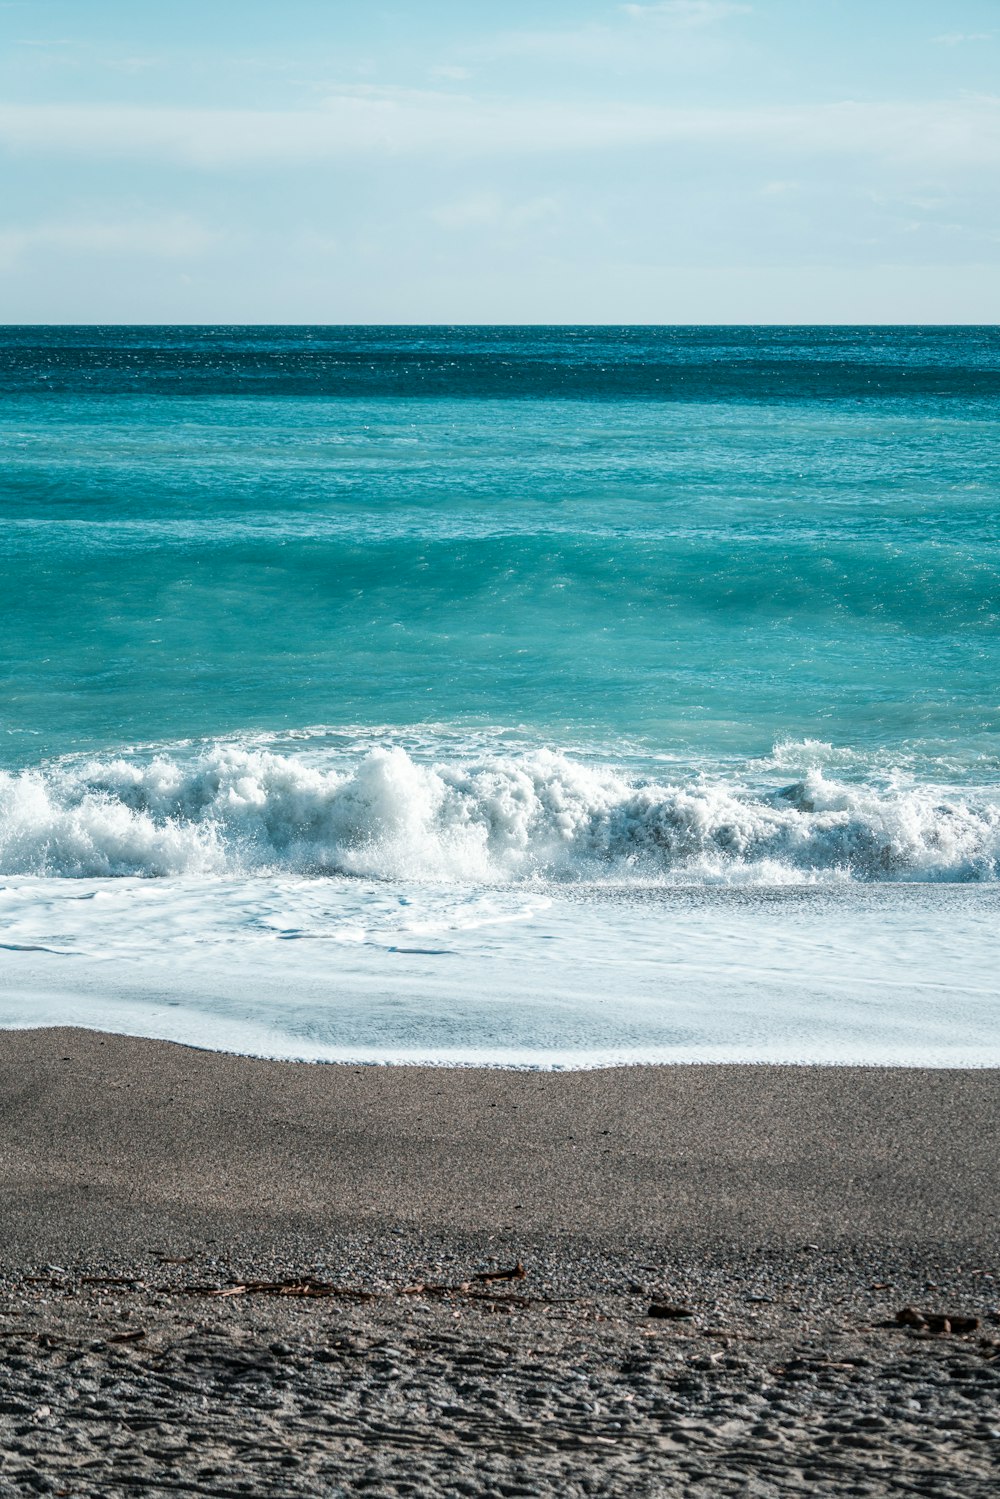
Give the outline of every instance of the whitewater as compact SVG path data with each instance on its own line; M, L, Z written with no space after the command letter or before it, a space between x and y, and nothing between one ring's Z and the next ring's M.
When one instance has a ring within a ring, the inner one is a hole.
M229 744L161 750L145 756L76 761L0 775L0 873L70 877L290 874L459 883L587 882L617 886L723 882L760 885L833 880L995 881L1000 869L1000 791L914 784L899 774L853 784L812 768L800 780L769 790L737 776L700 775L671 781L586 762L549 749L454 762L422 762L400 745L373 748L345 768L345 754L308 757Z
M0 335L0 598L0 1025L81 1024L269 1056L561 1067L624 1061L748 1060L980 1066L1000 1064L1000 628L1000 475L991 437L1000 393L1000 342L995 330L177 330L6 329Z
M997 1065L996 981L1000 800L994 788L919 784L906 772L866 765L820 744L781 745L766 759L721 773L608 764L544 747L484 752L482 733L462 758L433 758L433 727L418 732L345 733L313 728L269 745L231 742L150 747L107 758L77 757L0 775L0 963L6 967L5 1024L87 1024L276 1057L571 1067L658 1060L861 1061L880 1064ZM815 763L823 755L840 761L839 776ZM793 783L785 777L790 762L806 767Z

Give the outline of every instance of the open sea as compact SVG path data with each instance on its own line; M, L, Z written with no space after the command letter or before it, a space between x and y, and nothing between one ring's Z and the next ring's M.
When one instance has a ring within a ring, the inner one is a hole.
M9 327L0 331L0 1026L76 1024L274 1057L572 1066L612 1062L738 1060L1000 1066L1000 328Z

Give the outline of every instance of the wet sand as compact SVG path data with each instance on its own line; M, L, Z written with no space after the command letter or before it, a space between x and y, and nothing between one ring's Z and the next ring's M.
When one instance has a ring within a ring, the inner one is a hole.
M997 1165L1000 1154L1000 1071L739 1066L622 1068L557 1074L475 1069L389 1068L273 1063L86 1030L0 1031L0 1168L7 1213L4 1254L8 1264L80 1253L142 1253L165 1236L179 1251L215 1245L248 1257L289 1237L319 1248L346 1232L414 1231L578 1239L593 1244L789 1247L809 1241L828 1247L986 1248L995 1244Z
M0 1033L0 1375L0 1497L52 1491L87 1499L128 1494L474 1496L869 1494L984 1495L996 1492L1000 1446L1000 1301L996 1205L1000 1072L737 1066L617 1069L563 1074L270 1063L77 1030Z

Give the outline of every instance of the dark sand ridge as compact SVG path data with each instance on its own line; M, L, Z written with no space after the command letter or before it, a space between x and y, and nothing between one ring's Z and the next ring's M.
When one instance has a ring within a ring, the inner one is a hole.
M7 1267L52 1260L142 1257L157 1249L179 1253L213 1249L242 1258L318 1249L344 1234L378 1235L390 1229L512 1244L574 1240L615 1251L654 1243L679 1250L783 1252L809 1242L834 1251L891 1249L921 1254L995 1250L997 1162L1000 1157L1000 1071L741 1066L637 1067L554 1074L474 1069L382 1068L268 1062L80 1030L0 1032L0 1176L3 1198L3 1258Z

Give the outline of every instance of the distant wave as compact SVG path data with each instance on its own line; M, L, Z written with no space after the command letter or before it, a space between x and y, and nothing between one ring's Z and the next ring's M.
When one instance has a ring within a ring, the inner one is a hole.
M399 747L374 749L348 765L324 766L297 755L222 744L160 752L150 759L106 758L0 774L0 873L82 877L284 872L355 875L371 879L509 883L537 879L618 883L689 882L783 883L814 880L991 882L1000 876L1000 804L987 793L970 794L939 787L859 784L830 779L818 768L782 789L762 790L731 776L665 782L585 764L548 750L433 764L420 763Z

